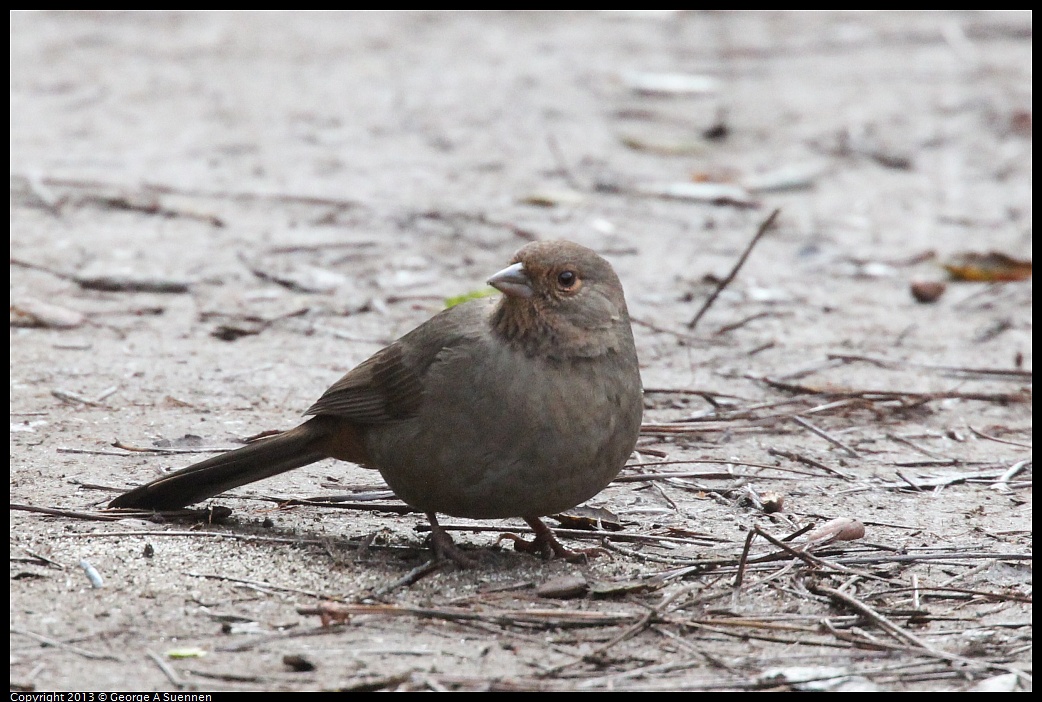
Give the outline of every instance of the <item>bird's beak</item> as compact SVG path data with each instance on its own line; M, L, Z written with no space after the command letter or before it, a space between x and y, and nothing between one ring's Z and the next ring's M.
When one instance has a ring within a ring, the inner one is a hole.
M531 298L534 294L531 282L524 269L523 263L515 263L491 276L488 280L488 284L509 296L525 298Z

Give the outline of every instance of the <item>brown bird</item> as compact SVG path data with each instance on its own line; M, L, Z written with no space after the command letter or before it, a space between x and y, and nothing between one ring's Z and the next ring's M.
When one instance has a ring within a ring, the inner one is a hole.
M643 414L642 383L623 288L611 265L591 250L568 241L533 242L521 248L508 266L487 281L504 294L497 301L475 300L444 310L362 363L329 388L306 413L315 416L296 428L198 463L116 497L110 507L172 509L209 498L225 491L330 457L377 469L397 496L429 517L435 553L465 565L469 562L439 525L435 513L478 519L522 517L536 532L532 543L511 535L517 549L576 559L585 555L565 549L539 517L567 510L596 495L616 477L634 448Z

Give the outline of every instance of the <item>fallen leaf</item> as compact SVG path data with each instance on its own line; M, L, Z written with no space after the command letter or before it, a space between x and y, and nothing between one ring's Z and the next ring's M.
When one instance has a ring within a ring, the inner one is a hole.
M204 649L196 647L185 647L181 648L170 649L165 652L165 654L168 658L177 659L199 658L204 657L208 654Z
M78 327L85 322L86 317L80 312L32 298L23 298L10 303L10 326L21 327L36 327L60 329L69 329Z
M472 291L455 296L450 297L445 299L445 308L447 309L470 300L493 296L498 292L494 289L490 287L484 289Z
M543 207L554 207L560 205L576 205L585 201L586 197L583 193L569 189L559 188L561 189L542 189L531 192L520 199L521 204L526 204Z
M618 137L621 143L631 149L666 156L674 156L697 155L705 152L706 146L704 140L700 137L689 137L664 135L647 133L638 134L633 132L619 134Z
M855 540L863 538L865 534L864 524L857 520L849 518L837 518L827 522L806 534L806 545L811 546L820 546L839 541Z
M746 189L738 185L723 183L708 183L686 182L678 182L655 183L640 185L635 188L636 192L640 194L670 199L674 199L708 203L718 205L731 205L741 207L758 207L759 204Z
M719 80L706 75L669 72L658 72L628 71L621 74L620 78L625 86L637 93L657 95L688 95L711 94L717 92L719 88Z
M993 251L985 254L969 252L956 255L950 262L944 264L945 269L954 280L981 282L1019 281L1029 279L1032 272L1032 262L1028 260L1020 260L1000 252Z
M597 530L620 531L624 529L620 518L612 512L606 509L579 505L571 509L566 513L562 513L552 516L565 528L588 530Z
M799 163L781 166L769 171L743 178L740 184L751 193L774 192L782 192L807 189L812 188L817 180L825 171L825 166L821 163Z
M94 274L80 274L73 277L76 283L85 289L113 292L189 293L189 282L183 279L167 278L140 273L133 271L113 271Z
M539 597L561 599L568 599L582 596L588 589L588 583L582 575L568 575L549 579L536 588L536 593Z

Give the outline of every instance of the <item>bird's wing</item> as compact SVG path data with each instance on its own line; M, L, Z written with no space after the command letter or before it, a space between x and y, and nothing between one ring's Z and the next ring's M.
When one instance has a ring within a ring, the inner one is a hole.
M338 417L364 424L378 424L416 416L424 399L424 380L430 366L447 349L457 348L480 339L487 333L484 301L473 301L445 310L357 366L333 385L307 410L306 414Z
M422 401L423 386L420 374L406 361L400 341L383 349L349 372L333 385L307 410L306 414L315 415L334 416L366 424L381 423L414 416Z

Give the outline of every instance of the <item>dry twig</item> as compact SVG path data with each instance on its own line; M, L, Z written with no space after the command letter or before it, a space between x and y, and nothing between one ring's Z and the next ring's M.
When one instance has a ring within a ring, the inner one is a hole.
M726 277L722 280L700 309L687 325L689 330L694 329L700 320L721 293L733 280L747 259L753 248L774 223L780 213L780 209L775 209L761 224L756 233Z

